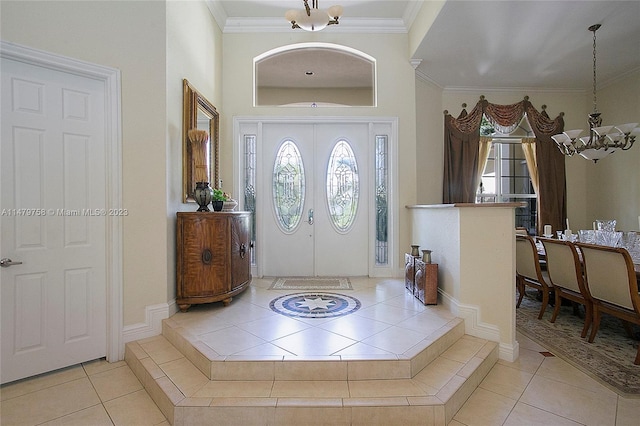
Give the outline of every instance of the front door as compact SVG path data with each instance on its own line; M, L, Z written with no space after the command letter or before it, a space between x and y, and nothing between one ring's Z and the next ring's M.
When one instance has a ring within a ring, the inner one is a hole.
M2 234L0 255L5 261L1 271L1 344L1 378L3 383L105 356L107 343L106 332L106 231L105 134L105 87L102 81L2 58L1 100L2 121L0 154L2 174L0 230Z
M260 217L264 218L262 243L263 257L263 273L267 276L360 276L368 274L369 180L368 166L370 159L368 144L368 127L367 123L305 124L266 123L263 128L263 136L261 145L263 190L265 195Z

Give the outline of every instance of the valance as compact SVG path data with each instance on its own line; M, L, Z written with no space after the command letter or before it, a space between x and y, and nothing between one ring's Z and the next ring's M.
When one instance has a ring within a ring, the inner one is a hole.
M566 179L564 157L550 136L563 132L564 128L563 112L554 119L550 119L543 104L541 112L536 109L526 96L521 102L509 105L492 104L482 96L470 113L464 109L456 119L445 110L444 129L444 157L443 203L474 203L481 171L479 171L480 161L479 156L480 126L483 116L502 133L508 134L514 130L526 116L536 139L536 151L538 174L538 209L537 226L538 232L546 224L551 224L554 229L563 229L566 217Z

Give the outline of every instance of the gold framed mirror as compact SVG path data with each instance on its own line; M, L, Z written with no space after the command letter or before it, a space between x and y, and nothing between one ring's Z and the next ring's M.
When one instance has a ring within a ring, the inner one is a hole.
M183 202L195 202L193 194L197 182L203 181L208 182L212 188L219 188L219 115L214 106L191 85L185 78L183 84Z

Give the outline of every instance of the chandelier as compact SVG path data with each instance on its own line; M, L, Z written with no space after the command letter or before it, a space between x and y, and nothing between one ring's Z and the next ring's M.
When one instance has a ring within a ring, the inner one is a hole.
M618 150L627 150L631 148L640 129L636 128L639 123L630 123L613 126L601 126L602 120L601 113L597 111L596 100L596 31L601 27L600 23L589 27L588 30L593 32L593 112L588 116L589 130L589 137L580 137L583 131L582 129L565 131L564 133L551 136L562 153L568 156L572 156L577 153L586 159L596 162L601 159Z
M300 28L307 31L319 31L332 24L339 24L339 18L342 14L343 10L342 6L336 5L332 6L326 11L318 8L318 0L312 0L312 5L310 8L308 0L303 0L305 10L289 10L285 13L285 17L291 24L293 29Z

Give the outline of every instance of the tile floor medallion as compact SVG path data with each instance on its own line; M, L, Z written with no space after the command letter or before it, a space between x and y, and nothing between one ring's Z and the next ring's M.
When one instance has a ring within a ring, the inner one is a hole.
M361 306L360 301L353 297L340 294L330 293L312 292L314 293L298 293L286 295L273 299L270 303L270 308L274 311L285 316L303 318L332 318L350 314L356 312Z

